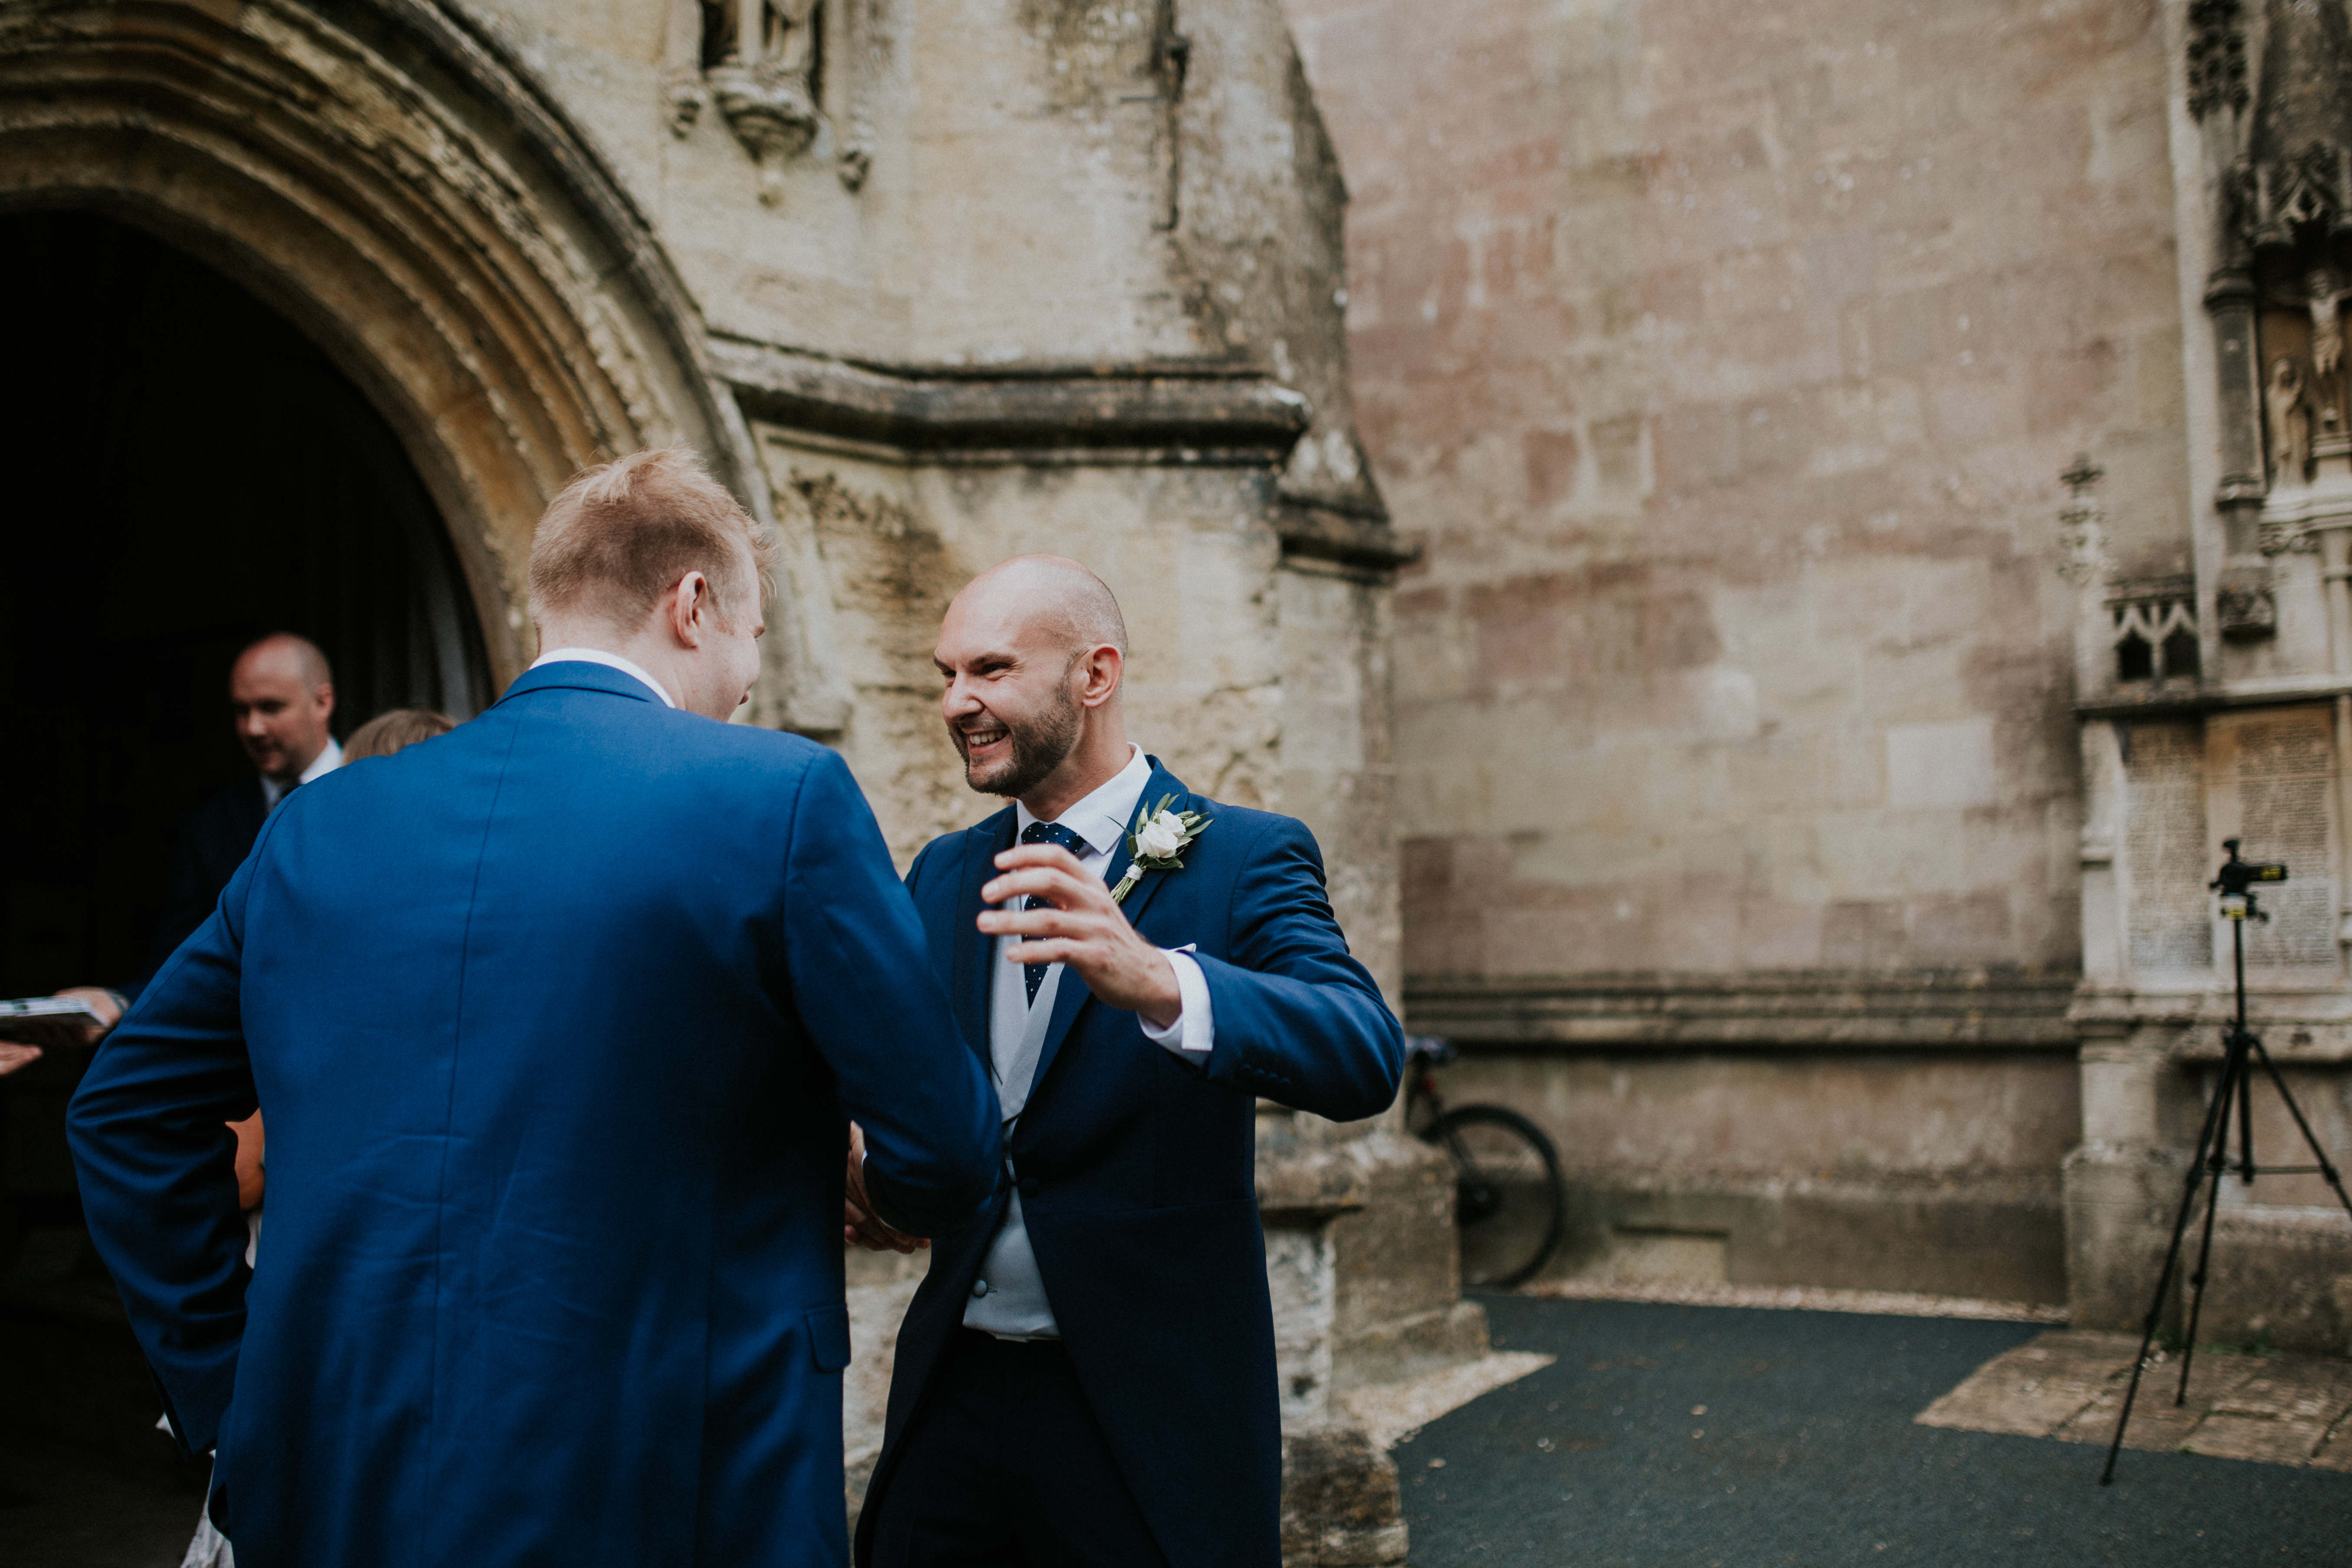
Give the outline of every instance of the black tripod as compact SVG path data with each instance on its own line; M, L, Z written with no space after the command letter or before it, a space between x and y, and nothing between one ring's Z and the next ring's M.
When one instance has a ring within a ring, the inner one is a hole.
M2165 1304L2200 1184L2210 1181L2195 1272L2176 1405L2185 1403L2223 1173L2232 1165L2229 1154L2231 1110L2235 1107L2239 1151L2236 1168L2242 1182L2251 1185L2257 1174L2252 1137L2251 1064L2257 1060L2277 1090L2317 1162L2312 1166L2270 1167L2273 1174L2320 1174L2352 1215L2352 1199L2259 1037L2247 1028L2243 923L2250 918L2267 922L2269 916L2260 910L2252 884L2286 881L2289 870L2284 864L2246 862L2239 857L2239 838L2223 841L2230 858L2210 887L2221 894L2221 914L2231 925L2236 990L2234 1022L2226 1033L2222 1068L2187 1176L2184 1193L2100 1484L2109 1484L2149 1351Z

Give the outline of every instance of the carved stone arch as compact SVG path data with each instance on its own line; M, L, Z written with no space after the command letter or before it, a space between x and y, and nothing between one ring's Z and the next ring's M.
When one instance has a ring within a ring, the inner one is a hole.
M640 447L682 440L701 449L754 513L773 521L767 486L743 418L728 389L709 374L704 327L643 217L594 153L489 36L437 0L362 0L316 8L289 0L137 0L110 4L54 2L13 5L0 20L0 207L93 209L150 230L236 280L308 332L371 397L399 436L450 528L501 684L527 662L531 641L521 611L530 532L548 496L582 466ZM820 604L795 591L789 557L761 716L799 729L837 728L844 707Z

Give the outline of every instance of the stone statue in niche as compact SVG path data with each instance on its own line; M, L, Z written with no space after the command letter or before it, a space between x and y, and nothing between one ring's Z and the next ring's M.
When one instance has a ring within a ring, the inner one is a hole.
M2305 280L2305 300L2311 318L2313 365L2315 375L2324 388L2340 371L2344 343L2339 307L2352 293L2343 288L2336 273L2322 267L2308 274Z
M2273 486L2284 488L2305 484L2308 473L2311 426L2302 373L2293 358L2282 355L2275 360L2263 395Z
M2266 291L2271 304L2307 314L2311 346L2307 374L2283 359L2274 361L2263 394L2266 432L2271 439L2274 483L2297 484L2305 479L2310 462L2346 456L2348 446L2342 395L2345 344L2341 310L2352 293L2334 268L2321 266L2304 274L2300 289L2290 286ZM2282 401L2287 395L2282 378L2290 375L2295 380L2301 408L2303 464L2291 467L2281 459L2283 426L2294 426L2295 419L2282 419Z
M671 129L682 138L690 132L705 102L714 100L729 125L760 169L760 200L772 206L782 199L784 164L806 149L818 132L822 64L823 0L673 0L670 49L673 60L667 91Z

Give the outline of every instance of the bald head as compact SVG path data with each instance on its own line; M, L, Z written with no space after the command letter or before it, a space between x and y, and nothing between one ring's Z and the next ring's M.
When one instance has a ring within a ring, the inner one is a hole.
M328 745L334 695L329 661L316 644L291 633L277 633L251 644L240 654L230 673L229 692L238 739L257 771L284 784L297 780Z
M314 643L298 634L280 632L268 635L249 645L240 654L231 679L234 683L238 670L261 669L282 673L307 689L331 685L331 665L322 650Z
M967 604L973 615L1035 627L1074 656L1101 644L1117 647L1123 658L1128 650L1127 633L1116 598L1098 576L1078 562L1064 556L1039 553L1013 558L985 571L967 584L950 605L950 617Z
M945 681L942 715L964 763L967 781L974 789L1016 797L1047 821L1123 768L1129 754L1118 702L1128 637L1116 599L1098 576L1068 557L1039 553L1006 561L974 578L954 597L942 622L934 660Z

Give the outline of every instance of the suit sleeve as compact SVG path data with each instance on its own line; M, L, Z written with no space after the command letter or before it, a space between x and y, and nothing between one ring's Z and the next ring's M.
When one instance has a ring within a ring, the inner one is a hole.
M1234 896L1228 959L1195 955L1213 1002L1214 1042L1204 1071L1211 1079L1235 1084L1261 1097L1339 1121L1380 1114L1392 1102L1401 1081L1404 1058L1402 1029L1367 971L1350 955L1326 894L1323 868L1311 834L1297 821L1276 817L1244 853Z
M785 941L798 1013L835 1073L844 1108L865 1129L866 1188L889 1225L914 1235L940 1236L964 1224L992 1194L1003 1156L998 1101L978 1058L961 1038L946 991L931 969L915 904L897 878L872 813L841 759L828 752L814 765L794 815L786 879Z
M175 1433L191 1455L214 1447L232 1393L246 1321L247 1226L240 1211L234 1166L236 1140L225 1123L250 1115L257 1104L241 1021L240 980L243 910L253 871L248 860L210 916L151 983L124 1020L103 1040L69 1105L67 1131L90 1237L117 1284L132 1328L156 1375Z

